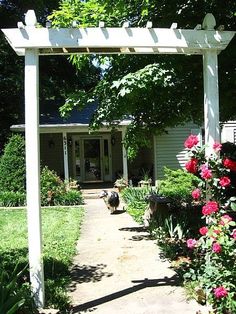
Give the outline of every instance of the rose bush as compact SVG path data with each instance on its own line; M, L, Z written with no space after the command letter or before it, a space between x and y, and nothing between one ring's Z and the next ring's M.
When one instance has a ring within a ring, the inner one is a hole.
M199 289L205 291L206 301L212 305L214 313L221 314L231 314L236 313L236 265L235 261L236 253L236 231L234 217L236 208L234 195L230 195L229 191L235 191L235 186L231 183L232 172L236 172L236 161L225 155L220 155L222 147L221 143L216 143L212 146L214 151L210 157L205 157L205 148L198 146L197 138L191 135L185 142L184 146L188 149L190 159L185 166L188 172L193 173L201 179L199 186L192 191L193 202L202 205L201 215L205 223L199 230L199 238L189 239L185 242L192 257L192 263L188 271L185 276L186 280L193 279L198 283Z

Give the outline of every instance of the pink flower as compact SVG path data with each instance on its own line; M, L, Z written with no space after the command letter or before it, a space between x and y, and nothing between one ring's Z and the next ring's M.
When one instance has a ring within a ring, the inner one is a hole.
M227 289L226 289L222 286L220 286L214 289L214 296L218 299L225 297L229 294L228 293Z
M187 247L190 249L194 249L195 248L197 244L197 240L195 239L188 239L187 242Z
M229 177L225 176L223 177L221 177L219 183L222 187L226 187L230 185L231 181Z
M187 148L191 149L191 148L199 143L199 140L197 136L195 135L190 135L186 140L184 144L185 148Z
M213 144L213 149L217 152L219 152L221 150L222 146L220 143L216 142Z
M209 170L208 166L205 164L203 164L200 168L201 171L200 174L203 179L207 180L211 178L212 178L212 174L211 170Z
M213 213L217 212L219 210L218 203L214 201L210 201L208 202L207 203L207 204L203 206L202 210L202 214L205 215L211 215Z
M227 215L223 215L221 218L220 225L224 225L229 223L229 222L233 220L231 216L230 218L230 216L226 214Z
M218 254L221 253L222 249L221 245L219 243L215 242L214 244L213 242L212 251Z
M205 235L207 234L208 230L208 228L204 226L203 228L202 226L199 230L200 234L204 236Z
M223 164L224 166L232 171L236 171L236 162L228 158L226 158L223 160Z
M186 170L191 173L196 173L197 171L198 160L195 158L191 158L190 161L188 161L185 165Z
M236 229L234 229L232 233L232 237L236 240Z
M193 199L198 200L200 198L201 194L201 190L197 188L193 190L191 194L193 198Z

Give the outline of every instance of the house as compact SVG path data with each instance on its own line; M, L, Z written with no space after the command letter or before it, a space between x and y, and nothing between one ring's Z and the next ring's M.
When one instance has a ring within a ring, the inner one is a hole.
M192 123L177 127L173 129L168 129L166 134L154 136L152 147L140 150L135 160L131 162L127 161L126 151L122 144L122 140L130 120L125 120L120 123L117 130L113 131L106 127L101 128L98 132L92 132L89 129L89 123L93 113L97 105L93 103L89 105L84 109L80 111L74 109L70 117L65 120L60 116L57 105L52 101L41 106L40 111L40 156L42 165L46 165L51 169L55 170L61 177L67 179L72 178L84 183L97 182L114 182L120 175L132 180L135 185L142 177L146 172L155 181L163 178L163 170L164 166L173 169L183 168L187 160L186 151L183 144L189 134L198 134L202 140L202 133L200 128ZM223 125L222 130L222 141L224 142L228 140L234 142L236 137L236 124L234 120ZM24 124L20 124L11 126L12 131L24 132Z

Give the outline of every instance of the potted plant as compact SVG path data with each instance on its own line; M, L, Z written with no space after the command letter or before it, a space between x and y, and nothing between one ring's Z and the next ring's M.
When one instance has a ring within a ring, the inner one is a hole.
M118 179L114 182L114 188L115 186L118 190L118 192L119 192L128 186L128 183L126 179L122 177Z

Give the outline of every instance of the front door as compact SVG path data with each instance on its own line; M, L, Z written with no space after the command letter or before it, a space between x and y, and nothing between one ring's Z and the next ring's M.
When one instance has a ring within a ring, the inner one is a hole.
M111 158L110 135L103 136L90 138L92 137L75 136L73 141L74 153L74 176L78 181L83 182L94 182L111 181L112 177L111 168Z

